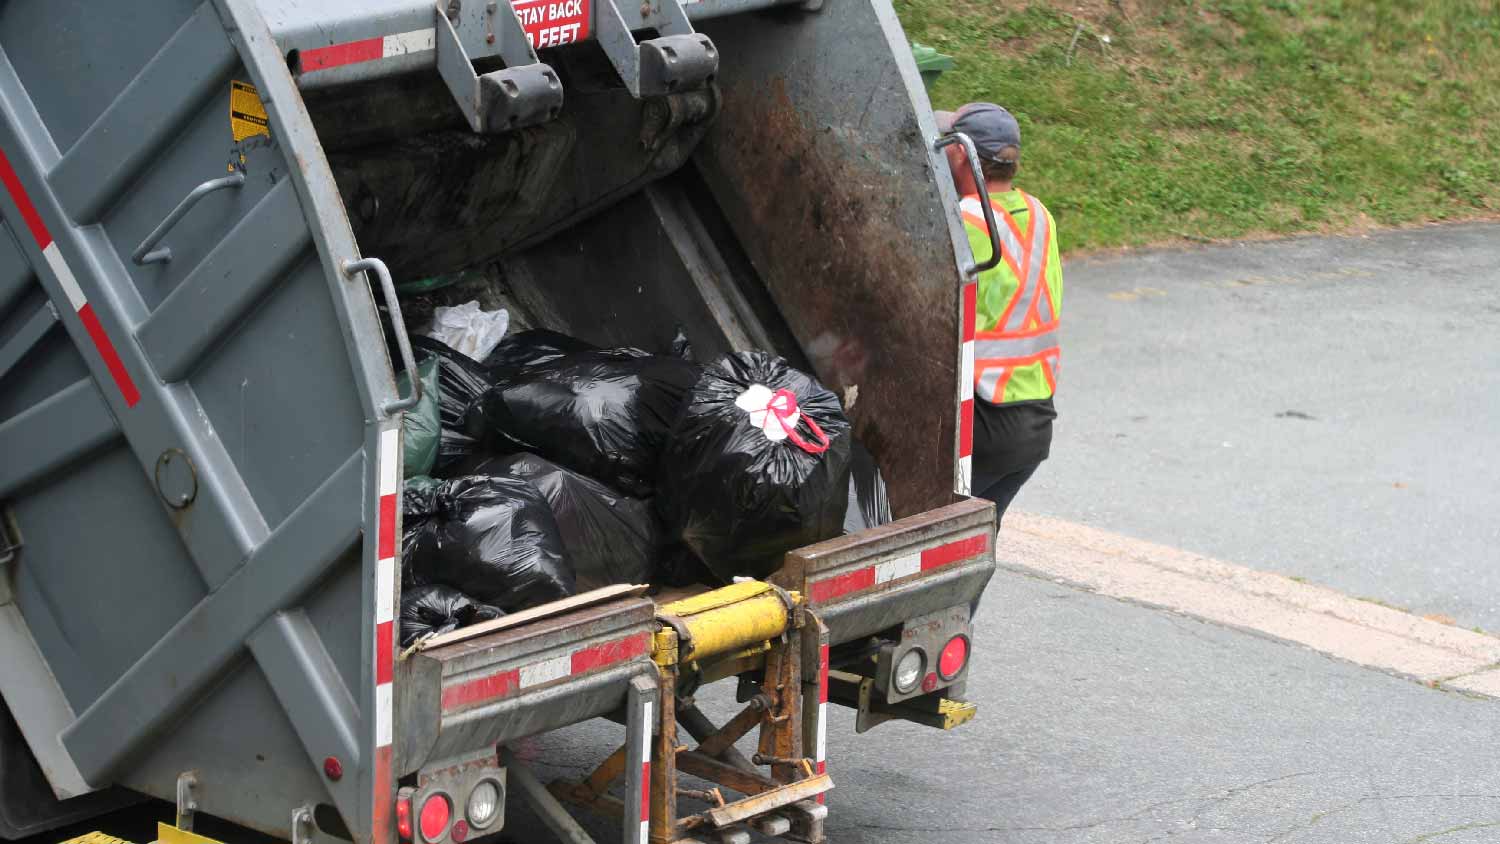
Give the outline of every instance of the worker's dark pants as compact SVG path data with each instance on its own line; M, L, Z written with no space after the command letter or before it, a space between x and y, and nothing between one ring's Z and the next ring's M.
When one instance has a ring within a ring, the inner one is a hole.
M997 478L987 478L980 476L975 478L974 496L992 501L996 504L996 524L997 530L1009 505L1021 488L1031 477L1040 465L1041 460Z
M1041 464L1041 460L993 480L979 476L975 477L974 496L992 501L996 504L996 527L998 532L1001 520L1011 502L1022 487L1030 478ZM981 598L977 597L971 602L971 619L976 617ZM979 484L988 484L984 488Z

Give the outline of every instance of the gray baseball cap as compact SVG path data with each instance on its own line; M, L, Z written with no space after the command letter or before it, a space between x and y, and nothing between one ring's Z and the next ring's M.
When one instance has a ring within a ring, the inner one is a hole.
M971 138L981 158L999 162L1008 162L1015 159L1000 157L1000 153L1008 147L1014 147L1018 152L1021 146L1019 125L1013 115L1004 108L996 104L980 102L966 104L954 112L938 111L934 113L939 130L943 132L962 132Z

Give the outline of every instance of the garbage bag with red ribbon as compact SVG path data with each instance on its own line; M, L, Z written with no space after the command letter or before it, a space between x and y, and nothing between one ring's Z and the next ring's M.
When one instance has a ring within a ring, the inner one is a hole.
M728 583L735 576L765 577L777 568L787 550L841 535L848 498L851 428L836 395L774 354L752 351L733 354L704 369L673 426L660 465L660 482L655 503L671 533L698 556L717 581Z
M535 606L575 594L575 577L565 554L558 526L546 499L529 480L503 476L470 475L436 482L423 478L407 484L403 494L403 582L411 586L443 584L507 612Z

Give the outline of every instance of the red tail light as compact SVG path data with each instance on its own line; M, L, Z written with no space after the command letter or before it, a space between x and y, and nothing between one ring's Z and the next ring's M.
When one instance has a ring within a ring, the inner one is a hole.
M411 841L413 832L410 800L404 797L396 801L396 818L398 835L405 841Z
M969 644L967 638L961 634L949 640L942 650L938 662L938 672L944 680L951 680L964 669L969 656Z
M428 842L439 842L447 831L448 825L451 818L451 805L446 795L439 793L433 793L426 798L420 810L419 823L420 831L423 839Z

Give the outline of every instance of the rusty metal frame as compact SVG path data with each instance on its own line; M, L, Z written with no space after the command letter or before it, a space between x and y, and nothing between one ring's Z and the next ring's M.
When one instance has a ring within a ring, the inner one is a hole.
M826 629L800 608L790 614L786 630L766 644L764 680L747 706L722 727L715 727L688 698L678 697L683 677L703 671L690 657L684 662L677 629L665 625L656 637L657 707L650 771L648 840L653 844L687 844L703 833L734 836L746 828L787 840L817 844L823 843L821 795L833 787L832 781L804 751L808 707L817 708L820 685L815 674L811 683L804 682L807 660L802 635L810 618L813 654L826 642ZM608 756L580 782L557 781L547 786L550 794L562 801L631 824L631 806L607 792L624 777L630 783L629 741ZM760 732L753 764L736 750L734 743L758 727ZM678 786L679 772L703 778L718 786L705 792ZM683 816L678 813L678 797L700 798L711 805L704 811ZM695 748L679 743L679 721L698 742ZM737 800L725 800L724 789L745 795ZM627 783L627 796L639 792Z

